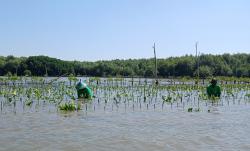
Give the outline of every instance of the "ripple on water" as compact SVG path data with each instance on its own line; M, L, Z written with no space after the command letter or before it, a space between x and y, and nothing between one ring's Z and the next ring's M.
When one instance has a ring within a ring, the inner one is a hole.
M242 106L236 105L228 107L219 107L212 109L211 113L203 112L196 112L190 113L182 111L145 111L123 112L93 112L87 113L83 111L68 114L57 112L37 112L18 114L2 114L0 121L0 150L21 150L25 151L30 150L88 150L94 151L96 150L107 151L128 150L133 151L144 150L142 151L163 150L179 151L186 150L194 151L207 150L250 150L250 117L249 106Z

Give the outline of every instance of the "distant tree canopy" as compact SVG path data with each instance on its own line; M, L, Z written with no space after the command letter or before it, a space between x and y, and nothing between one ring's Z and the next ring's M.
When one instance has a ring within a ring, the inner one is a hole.
M45 56L16 57L12 56L8 56L6 57L0 56L0 75L15 75L22 76L26 75L39 76L58 76L68 74L72 74L76 76L126 76L153 77L155 74L154 66L154 62L153 58L149 59L138 59L118 60L89 62L85 61L84 62L76 61L65 61L58 59ZM208 76L229 76L246 77L250 77L250 54L232 54L234 55L226 54L220 55L202 54L198 60L195 56L189 55L178 57L172 57L164 59L157 59L158 64L157 71L158 77L181 76L189 76L191 77L199 75L202 79ZM199 71L198 68L198 63L199 65Z

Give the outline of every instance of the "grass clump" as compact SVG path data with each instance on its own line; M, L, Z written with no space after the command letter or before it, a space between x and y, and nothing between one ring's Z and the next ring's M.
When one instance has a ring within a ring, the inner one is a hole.
M65 111L74 111L82 109L81 108L80 103L76 104L72 101L70 102L63 103L59 105L59 109Z
M193 110L193 108L191 106L189 109L188 107L188 112L192 112Z

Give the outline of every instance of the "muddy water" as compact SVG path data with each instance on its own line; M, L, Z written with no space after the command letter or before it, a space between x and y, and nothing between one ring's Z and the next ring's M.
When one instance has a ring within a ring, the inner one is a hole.
M204 110L200 112L194 112L190 113L179 109L167 110L130 111L128 112L123 111L113 112L106 111L90 112L81 111L72 113L65 113L54 110L50 111L44 111L42 110L30 112L25 112L17 114L12 113L0 114L0 151L10 150L21 151L50 151L48 150L59 151L63 150L68 151L118 151L188 151L211 151L234 150L249 151L250 149L250 105L236 105L212 107L210 113Z

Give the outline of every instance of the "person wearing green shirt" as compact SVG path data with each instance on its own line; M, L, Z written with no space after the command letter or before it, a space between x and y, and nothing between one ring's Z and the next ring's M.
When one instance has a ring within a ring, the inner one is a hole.
M91 99L93 96L92 90L88 87L86 83L81 82L81 79L77 84L76 86L78 98Z
M210 98L212 96L216 97L220 97L221 93L221 89L220 88L217 84L217 80L213 78L210 83L212 84L208 86L207 89L207 93Z

